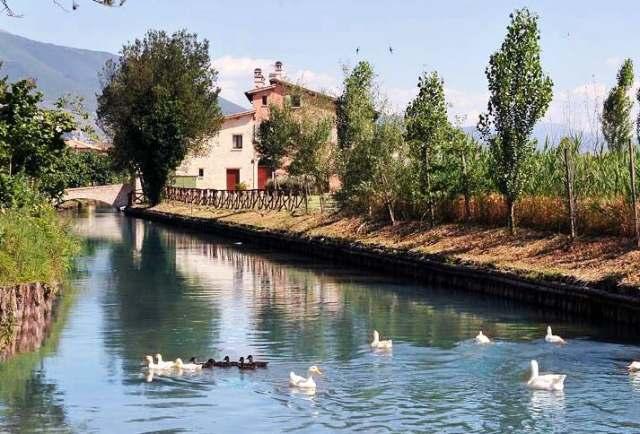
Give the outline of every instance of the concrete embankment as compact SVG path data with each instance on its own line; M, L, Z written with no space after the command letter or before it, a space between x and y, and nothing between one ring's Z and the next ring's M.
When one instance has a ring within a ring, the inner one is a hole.
M0 287L0 361L19 352L32 351L40 347L48 334L52 323L54 304L57 292L50 286L40 283L22 284L4 287Z
M246 241L256 242L283 249L363 266L397 275L407 276L429 284L500 296L546 307L553 310L577 314L590 318L639 325L640 321L640 292L637 288L623 286L601 287L569 279L531 277L514 272L494 269L490 267L466 262L445 255L425 254L409 250L392 248L320 236L307 236L302 234L228 222L214 219L189 216L140 208L128 208L125 214L206 233L213 233Z

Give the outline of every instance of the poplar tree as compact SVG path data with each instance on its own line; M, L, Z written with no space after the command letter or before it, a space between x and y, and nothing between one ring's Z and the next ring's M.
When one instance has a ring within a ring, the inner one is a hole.
M447 108L442 80L435 71L430 73L424 72L418 81L418 94L414 100L410 102L405 112L406 137L410 144L413 157L418 163L421 191L421 195L427 200L431 226L435 224L435 215L431 175L434 155L448 138L449 131L451 127L447 115Z
M530 174L529 160L535 148L536 141L530 138L536 122L543 117L551 101L553 82L542 70L540 58L540 35L538 27L538 16L523 7L510 15L511 22L507 29L507 34L501 48L491 56L486 72L489 85L490 96L486 113L480 116L478 128L484 139L489 145L492 156L492 173L499 191L504 195L508 209L507 224L512 234L516 234L515 204L522 191L525 180Z
M617 75L617 84L611 90L603 104L602 121L602 132L610 150L615 152L619 152L625 149L632 137L631 109L633 104L632 100L628 95L633 83L634 76L632 59L626 59L620 69Z

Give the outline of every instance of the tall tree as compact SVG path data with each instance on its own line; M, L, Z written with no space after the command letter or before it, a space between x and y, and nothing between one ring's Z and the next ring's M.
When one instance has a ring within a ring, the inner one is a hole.
M423 200L427 201L431 226L435 224L435 210L431 178L433 157L440 149L448 138L451 127L447 115L447 109L443 85L443 81L436 72L429 73L424 72L418 81L418 95L409 104L405 112L406 136L411 146L413 156L417 163L419 170L421 193Z
M603 104L602 119L602 132L610 150L619 152L625 149L632 137L631 109L633 104L632 100L629 95L634 80L633 64L631 59L626 59L620 69L617 75L617 84L611 90Z
M212 67L209 56L209 44L207 40L198 41L197 36L182 30L170 35L162 31L149 31L143 39L124 46L117 62L109 61L105 67L102 92L98 97L98 120L113 141L115 158L120 167L140 175L145 195L152 204L157 204L169 177L188 154L196 154L204 150L208 139L219 131L222 121L222 117L217 98L220 90L214 85L218 74Z
M345 76L343 92L337 102L337 120L338 142L341 149L340 164L340 174L343 185L341 195L344 199L351 197L360 184L368 180L373 172L372 166L373 162L369 147L373 139L375 130L376 112L374 102L374 93L373 86L374 74L372 66L366 60L358 63L352 71Z
M2 185L6 186L13 184L9 178L16 176L26 177L40 190L53 198L59 196L66 186L64 182L64 177L60 176L57 160L63 156L66 146L62 135L74 130L76 124L72 116L60 109L42 109L43 94L37 91L34 81L26 80L9 83L6 77L0 80L0 157L3 161L0 167L0 176L4 178Z
M535 124L545 113L551 101L553 82L542 70L540 59L540 35L538 27L538 16L523 8L510 15L511 22L507 29L507 35L499 50L491 56L486 72L489 85L490 96L486 113L480 116L478 128L490 147L493 163L493 173L497 187L505 197L508 208L508 219L507 224L513 234L516 234L515 204L521 193L525 179L529 174L528 162L535 148L536 141L530 138Z
M269 108L269 118L261 122L258 128L256 150L260 156L260 164L269 167L273 173L282 167L284 159L291 150L296 129L296 124L293 118L291 107L287 102L281 107L272 104Z

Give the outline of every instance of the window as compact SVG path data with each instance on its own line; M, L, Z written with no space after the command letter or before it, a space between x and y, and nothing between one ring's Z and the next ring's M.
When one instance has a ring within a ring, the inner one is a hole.
M268 100L266 95L262 96L262 104L263 106L267 106L267 104Z
M199 168L198 171L198 176L199 178L203 178L204 176L204 168Z
M233 135L232 139L233 141L233 149L242 149L243 145L243 136L241 135Z
M297 108L301 107L301 96L299 95L292 95L291 98L291 105L293 108Z

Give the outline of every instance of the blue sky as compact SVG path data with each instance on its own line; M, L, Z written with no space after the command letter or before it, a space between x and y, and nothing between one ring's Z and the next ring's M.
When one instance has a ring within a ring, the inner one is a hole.
M371 61L376 69L382 89L396 109L400 109L413 94L417 77L422 70L437 70L444 79L452 114L465 114L469 125L486 104L486 83L484 72L490 54L498 48L504 35L510 11L525 5L540 15L544 68L554 80L555 99L547 118L555 122L571 123L587 129L591 103L595 107L615 78L616 70L624 57L635 59L640 45L640 32L635 30L640 22L640 3L632 1L535 1L529 2L461 0L443 2L423 1L331 0L317 1L295 0L232 1L222 0L130 0L121 8L107 9L94 4L89 0L77 0L81 7L74 12L66 12L47 0L12 0L14 8L23 18L0 18L0 28L29 38L69 46L116 52L124 42L141 36L150 28L172 30L186 28L211 41L213 58L220 72L220 84L226 97L246 105L241 92L251 85L251 71L255 65L266 67L275 60L282 60L289 76L317 88L337 91L342 77L341 64L353 65L359 58ZM58 0L64 5L72 0ZM392 55L388 49L390 45L395 49ZM359 57L354 51L360 46Z

